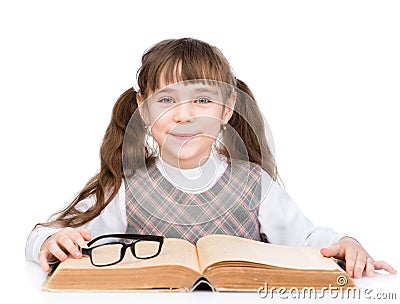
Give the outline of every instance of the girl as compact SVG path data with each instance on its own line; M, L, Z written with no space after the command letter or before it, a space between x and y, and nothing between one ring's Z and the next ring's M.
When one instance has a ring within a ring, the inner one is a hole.
M365 270L366 276L372 276L375 269L383 269L391 273L397 272L384 261L374 261L356 240L325 227L316 227L307 219L277 182L277 168L266 138L262 116L250 90L243 82L235 78L227 61L218 49L202 41L188 38L162 41L152 47L142 56L142 65L137 74L139 90L129 89L120 96L113 109L111 121L108 127L100 150L101 166L99 173L93 177L65 209L55 214L49 222L38 224L28 237L26 249L26 258L40 263L43 270L49 271L49 262L57 259L63 261L69 254L78 259L82 255L75 244L105 233L125 233L161 234L170 237L184 238L194 243L198 238L211 233L232 234L257 240L267 240L272 243L296 246L301 245L319 247L324 256L346 260L346 270L350 276L360 278Z

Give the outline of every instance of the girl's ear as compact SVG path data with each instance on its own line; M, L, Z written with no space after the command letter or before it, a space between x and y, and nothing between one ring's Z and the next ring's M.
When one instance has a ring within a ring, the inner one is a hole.
M226 104L223 109L222 119L225 124L229 121L233 114L234 109L235 107L236 99L237 95L236 92L232 92L229 98L228 99Z
M137 102L138 105L140 106L143 102L143 97L140 92L137 92L136 96Z
M141 115L143 122L144 120L145 125L149 125L148 112L146 105L144 103L144 99L140 92L139 91L136 95L136 98L140 115Z

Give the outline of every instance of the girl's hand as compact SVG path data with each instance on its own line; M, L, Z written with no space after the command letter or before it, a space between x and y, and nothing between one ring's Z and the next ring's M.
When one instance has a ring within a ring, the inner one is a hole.
M326 257L333 257L338 259L345 260L346 264L346 271L350 277L358 278L362 277L364 270L367 277L372 277L374 274L374 270L384 270L392 274L396 274L396 270L387 263L383 261L375 261L367 252L361 245L358 241L350 237L344 237L330 247L321 249L321 254Z
M63 261L67 258L67 253L71 254L75 258L81 258L82 254L81 253L76 245L76 242L83 243L91 239L91 234L90 230L84 229L77 230L72 228L67 227L62 229L56 233L47 238L43 243L40 250L39 255L39 263L43 271L47 272L50 270L49 261L56 259Z

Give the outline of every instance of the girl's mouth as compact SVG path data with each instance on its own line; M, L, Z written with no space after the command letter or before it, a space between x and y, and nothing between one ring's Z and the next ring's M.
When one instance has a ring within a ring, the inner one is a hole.
M187 140L196 136L198 134L174 134L170 133L171 136L176 139L181 140Z

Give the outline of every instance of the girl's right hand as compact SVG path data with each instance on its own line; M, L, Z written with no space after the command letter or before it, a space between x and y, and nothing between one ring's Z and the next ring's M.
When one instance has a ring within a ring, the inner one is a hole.
M67 258L67 254L71 254L75 258L81 258L82 255L75 243L84 244L84 242L91 240L91 234L90 230L86 229L79 229L79 230L68 227L62 229L56 233L47 238L43 243L38 257L41 268L46 272L50 271L49 261L56 259L63 261Z

